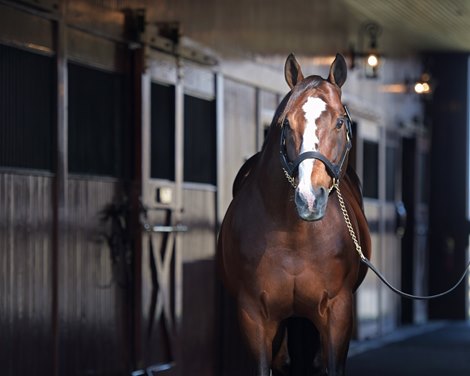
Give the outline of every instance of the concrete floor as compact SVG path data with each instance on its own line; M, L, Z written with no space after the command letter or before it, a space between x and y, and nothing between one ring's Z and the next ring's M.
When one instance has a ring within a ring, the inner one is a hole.
M378 340L371 340L351 343L346 372L346 376L470 376L470 323L458 321L434 322L425 325L402 328Z

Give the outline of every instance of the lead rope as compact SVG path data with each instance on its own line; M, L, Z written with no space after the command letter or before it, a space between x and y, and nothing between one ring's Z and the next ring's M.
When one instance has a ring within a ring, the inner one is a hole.
M443 292L437 294L424 296L416 295L409 294L402 291L391 285L379 271L375 267L364 255L361 247L358 241L354 230L341 193L338 182L334 182L333 187L329 190L336 189L338 199L343 216L350 235L354 243L356 250L360 257L362 263L363 263L373 271L381 281L387 285L391 290L405 298L421 300L427 300L437 298L445 295L453 291L463 280L467 274L470 266L470 261L466 266L465 270L457 282L449 289Z

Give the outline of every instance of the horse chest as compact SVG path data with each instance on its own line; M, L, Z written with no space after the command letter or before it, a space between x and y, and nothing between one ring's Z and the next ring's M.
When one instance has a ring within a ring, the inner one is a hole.
M295 237L295 243L291 234L282 233L277 236L271 236L265 244L265 249L260 251L261 255L258 265L258 270L262 270L263 277L271 280L270 284L285 283L289 285L292 281L294 290L300 293L311 296L316 295L315 291L322 291L326 289L333 294L340 288L345 275L350 271L348 253L343 242L338 242L336 238L311 239L313 235L303 241L299 241L299 237Z

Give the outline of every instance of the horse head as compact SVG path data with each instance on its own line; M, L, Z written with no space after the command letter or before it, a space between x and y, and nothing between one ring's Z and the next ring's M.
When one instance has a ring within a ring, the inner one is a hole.
M295 189L295 203L298 214L303 220L314 221L323 218L326 210L329 194L339 181L347 165L347 155L351 145L351 124L348 112L341 102L341 87L345 82L347 74L347 68L344 58L338 54L331 66L328 78L324 79L319 76L311 76L304 78L301 68L294 56L290 54L285 63L285 78L291 90L290 95L279 122L282 128L281 135L281 161L286 175Z

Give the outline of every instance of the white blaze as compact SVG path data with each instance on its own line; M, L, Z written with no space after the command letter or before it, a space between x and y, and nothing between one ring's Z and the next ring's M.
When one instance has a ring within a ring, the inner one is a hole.
M320 117L322 112L326 109L326 102L319 98L315 97L309 97L305 104L302 107L306 121L300 153L308 151L317 151L319 140L317 134L316 135L317 127L316 120ZM313 205L314 198L312 194L310 177L313 169L314 159L306 159L299 164L299 182L298 186L299 192L307 199L309 206Z

